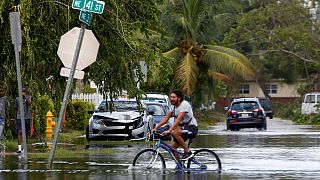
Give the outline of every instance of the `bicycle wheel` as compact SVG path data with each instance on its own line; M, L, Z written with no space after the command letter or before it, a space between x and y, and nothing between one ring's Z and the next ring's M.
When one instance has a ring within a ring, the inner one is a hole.
M155 150L153 149L145 149L141 151L134 157L133 164L132 164L134 168L151 169L164 169L166 168L165 161L162 155Z
M194 152L194 157L189 159L187 164L187 168L194 169L202 169L216 171L220 171L222 167L221 166L221 162L217 154L214 152L208 149L201 149Z

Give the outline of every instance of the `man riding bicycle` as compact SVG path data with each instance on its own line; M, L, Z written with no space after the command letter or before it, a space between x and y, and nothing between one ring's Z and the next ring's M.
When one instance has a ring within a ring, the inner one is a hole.
M171 133L173 138L172 137L171 146L176 149L180 146L184 149L184 154L181 160L187 160L194 156L185 142L187 140L195 137L198 131L197 125L197 120L194 118L192 108L188 101L184 100L182 92L179 90L173 90L170 94L170 100L172 105L169 111L166 115L156 126L151 132L155 132L158 128L167 123L168 120L173 116L175 120L172 126L167 130L162 133L165 136ZM177 160L181 159L177 153L173 153Z

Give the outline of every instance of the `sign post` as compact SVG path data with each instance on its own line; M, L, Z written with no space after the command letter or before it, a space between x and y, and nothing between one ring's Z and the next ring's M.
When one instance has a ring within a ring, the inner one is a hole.
M64 94L62 106L60 110L59 117L55 130L54 134L53 145L48 160L48 165L51 169L59 136L59 132L61 127L63 117L65 113L70 92L72 85L75 71L78 78L82 79L84 74L82 70L96 60L99 44L95 38L92 32L90 31L86 31L86 24L90 24L92 17L91 12L101 14L103 13L104 5L105 4L103 1L91 0L73 0L72 8L82 10L78 19L82 22L80 32L76 27L62 36L60 42L58 50L58 55L64 64L67 68L61 69L60 74L63 75L69 75L68 77L67 86ZM73 36L77 36L76 46L71 42L75 39ZM86 32L89 34L87 37ZM92 34L90 37L90 32ZM70 66L70 61L72 63ZM70 68L70 71L67 69ZM88 47L84 46L88 45Z
M11 30L12 42L14 46L15 51L16 67L17 74L18 88L18 92L19 98L18 96L19 102L19 108L21 121L22 131L24 158L24 162L27 163L28 161L27 143L26 136L25 119L24 114L24 110L22 92L21 69L20 71L20 60L19 53L21 50L22 38L21 31L20 16L20 12L10 12L10 26Z

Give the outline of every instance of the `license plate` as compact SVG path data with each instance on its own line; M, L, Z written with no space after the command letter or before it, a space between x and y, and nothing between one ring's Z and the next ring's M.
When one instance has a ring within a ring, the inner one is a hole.
M247 114L241 114L243 115L240 117L246 118L250 116Z

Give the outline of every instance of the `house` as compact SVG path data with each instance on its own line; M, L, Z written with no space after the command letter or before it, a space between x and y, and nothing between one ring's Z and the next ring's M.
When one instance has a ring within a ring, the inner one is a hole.
M272 102L290 102L300 100L301 96L298 92L298 90L302 83L302 81L294 84L290 84L284 83L284 81L279 79L277 80L275 79L265 85L265 89L268 93ZM228 105L231 100L235 97L265 97L261 87L260 86L256 81L252 80L247 80L245 81L240 83L239 87L238 92L235 92L234 95L230 95L230 97L224 98L216 102L218 107L223 107Z

